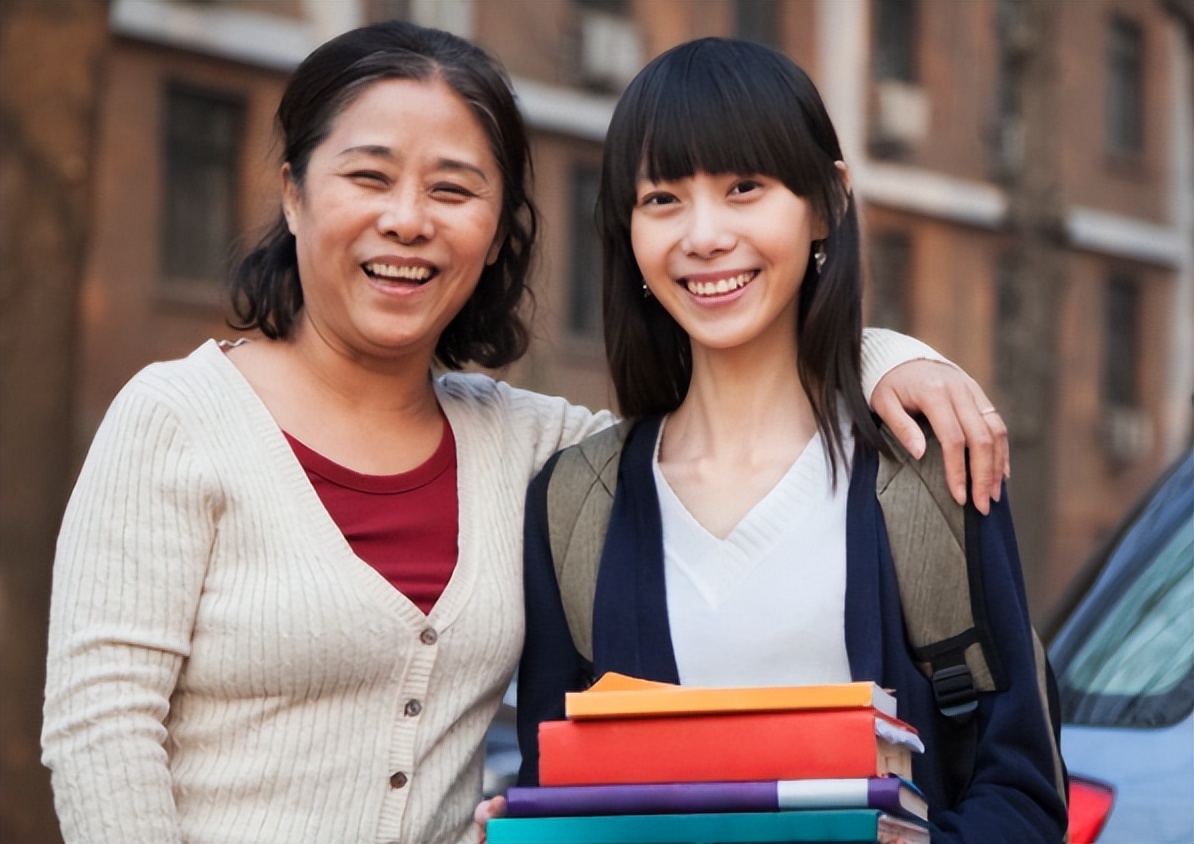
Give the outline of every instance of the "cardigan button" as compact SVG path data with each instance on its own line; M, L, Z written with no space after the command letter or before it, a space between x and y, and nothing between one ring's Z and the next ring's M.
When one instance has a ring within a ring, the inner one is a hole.
M399 789L405 786L409 780L407 776L404 772L400 771L393 774L389 779L391 788L395 789Z
M422 643L426 645L432 645L436 643L438 638L437 632L432 628L427 628L422 631L419 638Z
M408 717L413 717L418 716L421 712L423 707L420 701L416 699L411 699L406 702L404 709L404 714Z

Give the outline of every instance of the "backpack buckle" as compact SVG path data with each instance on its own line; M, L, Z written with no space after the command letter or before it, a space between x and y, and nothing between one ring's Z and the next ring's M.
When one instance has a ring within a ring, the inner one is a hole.
M931 680L935 698L939 711L948 718L955 721L966 722L977 708L977 695L971 672L967 665L963 663L943 667L934 671Z

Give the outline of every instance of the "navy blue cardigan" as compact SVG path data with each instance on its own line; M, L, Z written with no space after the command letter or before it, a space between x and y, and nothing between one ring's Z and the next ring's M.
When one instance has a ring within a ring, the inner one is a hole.
M914 756L913 778L929 799L933 842L1061 842L1065 835L1067 811L1054 786L1052 739L1040 702L1027 606L1011 519L1004 497L982 521L983 574L988 613L1008 684L1007 691L979 694L974 774L969 784L950 782L950 769L941 750L947 724L937 711L930 684L911 659L904 637L901 605L882 512L874 491L878 458L869 448L857 447L848 492L847 542L846 643L852 677L896 690L900 717L918 728L927 752ZM593 621L593 677L611 671L659 681L679 683L667 617L661 521L651 464L660 418L640 422L628 435L619 469L617 488L597 580ZM564 692L584 688L590 680L587 664L572 645L553 567L548 537L546 489L554 458L531 484L528 494L525 535L526 641L518 677L518 731L523 760L519 783L530 786L538 781L537 725L542 721L564 718Z

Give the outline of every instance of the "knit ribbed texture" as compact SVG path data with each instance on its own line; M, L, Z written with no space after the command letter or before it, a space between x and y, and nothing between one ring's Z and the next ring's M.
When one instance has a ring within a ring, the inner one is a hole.
M931 347L913 337L885 329L867 328L863 330L861 364L861 379L863 393L869 403L876 385L890 370L903 363L920 359L936 361L953 364Z
M480 792L483 736L518 659L523 635L521 547L524 495L529 479L553 451L609 423L612 418L475 375L446 375L436 387L457 439L460 501L459 562L450 582L428 618L352 552L321 504L268 410L213 341L183 361L149 366L118 395L99 429L64 518L55 565L43 744L63 832L68 841L420 842L473 840L471 816ZM400 771L409 779L403 788L391 788L390 775Z

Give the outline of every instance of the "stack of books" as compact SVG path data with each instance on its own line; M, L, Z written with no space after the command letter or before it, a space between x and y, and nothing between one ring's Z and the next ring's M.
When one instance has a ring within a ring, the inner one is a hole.
M911 754L924 750L914 728L897 718L894 696L871 682L784 687L701 688L646 681L608 673L587 691L567 694L564 719L539 725L540 787L514 787L507 791L507 816L487 822L488 844L563 842L586 844L722 842L876 842L898 844L928 844L927 804L911 779Z

